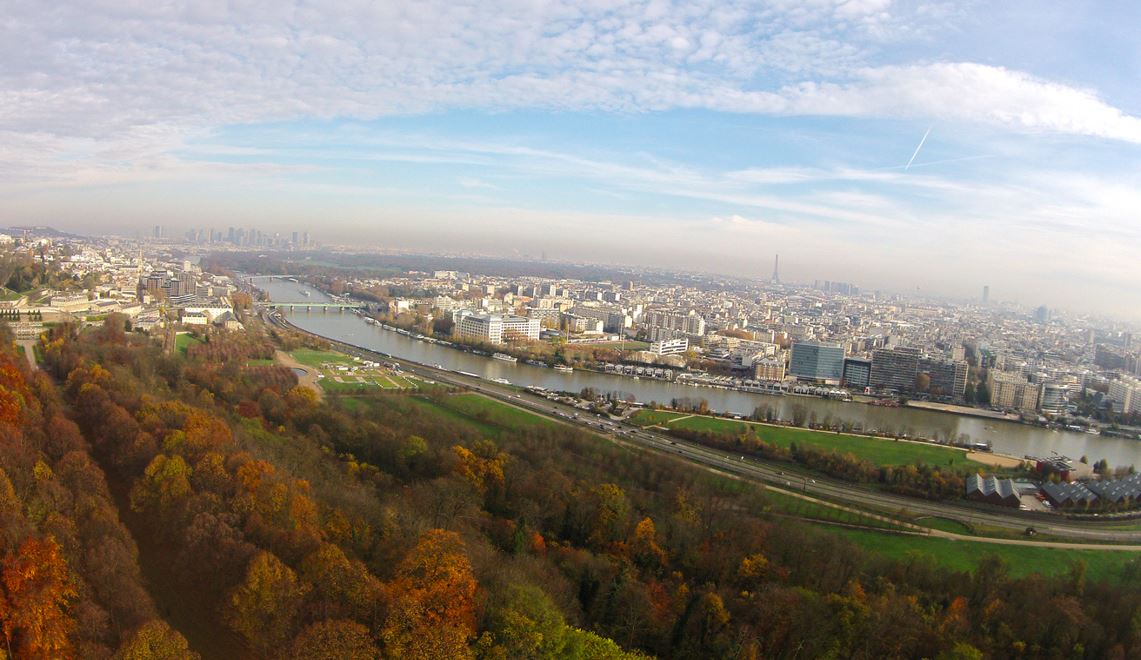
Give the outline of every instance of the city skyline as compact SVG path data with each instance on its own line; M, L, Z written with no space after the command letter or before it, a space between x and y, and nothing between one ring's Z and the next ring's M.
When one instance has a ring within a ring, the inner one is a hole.
M1001 6L849 1L805 4L626 5L608 10L545 3L487 11L476 5L379 6L332 15L288 3L252 10L194 5L184 9L15 5L5 28L0 95L9 101L0 127L5 225L46 224L85 233L146 231L156 223L176 227L319 227L323 242L504 255L549 253L554 259L676 267L769 279L772 254L782 254L781 279L854 281L865 287L970 298L997 281L994 298L1134 317L1141 306L1133 275L1138 252L1140 97L1134 77L1141 55L1130 29L1141 17L1129 3L1086 5L1015 3Z

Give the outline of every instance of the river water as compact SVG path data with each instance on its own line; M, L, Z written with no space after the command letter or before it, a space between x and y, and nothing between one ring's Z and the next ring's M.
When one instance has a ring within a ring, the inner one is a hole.
M590 387L601 393L617 392L635 397L638 401L667 403L676 398L705 399L714 411L734 411L748 416L758 407L769 407L778 418L792 420L796 407L820 421L849 422L870 429L940 439L991 443L995 452L1017 456L1063 454L1075 459L1084 455L1092 462L1105 457L1111 466L1141 465L1141 441L1046 429L1010 422L908 408L888 408L803 396L775 396L642 379L578 370L570 374L519 363L509 363L418 340L369 324L352 312L299 310L285 313L293 324L311 333L417 362L478 374L487 378L503 378L519 386L535 385L554 390L577 392ZM296 282L258 277L255 284L277 302L328 302L330 298L318 290Z

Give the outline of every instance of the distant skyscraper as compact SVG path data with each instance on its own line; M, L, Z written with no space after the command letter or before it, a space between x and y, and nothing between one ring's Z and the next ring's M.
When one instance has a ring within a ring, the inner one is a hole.
M982 293L982 300L983 304L987 304L989 301L989 285L984 285Z
M1037 323L1042 324L1048 323L1050 319L1050 310L1044 305L1035 309L1034 314L1034 319Z
M779 254L776 254L774 260L774 267L772 276L771 281L772 284L780 284L779 269Z

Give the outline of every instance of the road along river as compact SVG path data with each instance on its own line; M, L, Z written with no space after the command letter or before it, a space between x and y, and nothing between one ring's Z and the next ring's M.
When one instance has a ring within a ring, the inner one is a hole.
M577 392L589 387L601 393L617 392L647 403L654 401L668 404L672 399L705 399L712 410L751 414L756 407L770 407L779 419L792 419L797 408L821 422L847 422L871 429L938 439L991 443L995 452L1017 456L1063 454L1076 459L1084 454L1091 462L1105 458L1111 466L1141 465L1141 443L1134 440L1098 436L1082 433L1053 431L1028 425L912 408L889 408L803 396L773 396L630 377L580 370L568 374L529 365L498 360L419 340L370 323L350 311L282 311L291 323L308 332L418 363L476 374L488 379L503 378L519 386L535 385L553 390ZM323 292L295 281L257 277L254 282L276 302L318 303L331 301Z

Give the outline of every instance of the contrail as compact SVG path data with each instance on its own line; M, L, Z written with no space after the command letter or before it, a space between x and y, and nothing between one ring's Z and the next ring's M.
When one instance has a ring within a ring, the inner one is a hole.
M930 126L925 133L905 167L905 171L909 169L918 154L923 146L925 142L931 131Z

